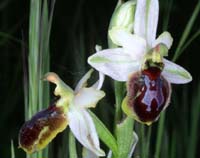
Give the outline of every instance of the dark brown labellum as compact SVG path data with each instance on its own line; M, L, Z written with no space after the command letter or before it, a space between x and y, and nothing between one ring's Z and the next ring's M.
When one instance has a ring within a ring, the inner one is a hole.
M30 153L43 149L57 134L65 129L67 125L67 122L66 117L63 111L62 107L50 106L50 107L46 109L39 112L35 115L29 121L25 122L21 129L20 128L19 137L19 146L25 150L26 152Z
M154 67L150 67L150 68L143 71L132 74L129 80L128 85L128 96L127 94L128 101L128 105L134 112L137 116L140 121L143 122L151 122L155 121L158 117L161 111L168 105L170 96L171 94L171 89L170 85L164 78L161 74L161 70L158 68Z

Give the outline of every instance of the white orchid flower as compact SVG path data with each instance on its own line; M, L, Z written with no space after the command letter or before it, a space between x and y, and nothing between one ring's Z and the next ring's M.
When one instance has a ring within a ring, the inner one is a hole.
M88 108L92 107L94 108L100 99L101 100L105 95L104 92L100 90L104 80L104 75L100 74L100 79L91 87L86 87L87 81L90 77L93 70L89 70L78 83L74 91L61 80L57 74L51 72L46 74L44 79L57 85L56 86L54 94L59 97L54 106L50 106L47 110L44 110L35 115L32 119L23 126L20 133L20 146L26 151L30 153L35 151L40 150L46 146L58 133L63 131L68 125L76 138L83 146L98 156L105 156L104 151L100 149L100 146L98 137L94 123L90 115L87 110ZM37 130L33 128L37 125L40 127L37 133L38 137L34 137L31 143L27 143L25 136L35 134L32 132Z
M192 79L190 73L180 66L168 60L163 58L171 47L173 40L169 32L164 32L156 39L157 24L158 24L159 7L158 0L137 0L133 31L134 35L125 30L127 29L119 29L114 27L109 31L109 35L112 41L122 48L116 48L99 51L93 55L88 58L88 62L92 67L118 81L127 81L127 89L128 93L126 98L123 104L123 108L124 112L130 116L132 116L137 120L144 123L149 124L153 121L157 120L161 111L165 109L169 103L169 100L171 93L170 83L181 84L190 82ZM159 88L159 92L148 92L148 94L140 91L130 90L137 86L131 82L137 82L139 79L145 81L145 85L139 86L141 88L150 84L152 80L143 79L144 75L144 71L149 78L150 74L155 76L155 72L148 70L152 68L156 68L158 82L154 78L153 83ZM142 93L143 97L140 98L140 102L147 104L142 106L143 110L139 109L138 112L135 107L135 101ZM153 110L155 115L148 116L148 119L139 117L139 111L145 112L144 114L145 118ZM156 108L151 107L153 103L152 102L157 102ZM159 85L162 79L164 80L163 84ZM145 98L146 100L150 99L148 106L147 101L145 102ZM131 97L135 98L130 101ZM147 74L147 70L149 71L148 76Z

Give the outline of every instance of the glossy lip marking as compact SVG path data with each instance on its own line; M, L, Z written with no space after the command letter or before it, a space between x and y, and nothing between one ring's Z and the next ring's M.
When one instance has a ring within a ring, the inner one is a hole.
M162 90L162 84L160 80L161 80L160 77L158 79L154 80L151 81L148 76L145 75L145 80L144 78L146 88L146 92L144 94L144 98L143 96L142 103L144 103L147 107L146 111L151 111L152 100L153 101L155 99L157 103L157 109L158 111L160 107L164 102L164 98Z

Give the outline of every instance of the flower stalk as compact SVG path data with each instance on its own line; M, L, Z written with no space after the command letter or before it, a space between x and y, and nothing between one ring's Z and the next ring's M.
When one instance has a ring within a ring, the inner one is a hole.
M114 133L117 141L118 147L118 152L117 157L113 155L113 158L117 158L132 157L133 152L136 144L138 140L137 135L133 132L134 122L130 117L123 118L123 115L121 107L125 92L125 84L122 82L114 81L115 102L115 107L114 128ZM118 3L114 12L111 19L108 33L109 34L109 31L113 29L113 28L118 29L124 29L131 33L133 25L134 19L135 5L135 1L129 1L125 3L119 3L122 1L118 1ZM119 46L113 42L110 38L110 34L109 36L108 34L108 44L109 48L116 48Z

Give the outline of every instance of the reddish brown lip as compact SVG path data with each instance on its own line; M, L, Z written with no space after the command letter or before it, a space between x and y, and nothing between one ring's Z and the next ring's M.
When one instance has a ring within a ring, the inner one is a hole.
M144 71L135 73L131 75L130 79L127 86L128 90L128 96L127 94L128 102L128 106L132 109L139 119L140 121L145 122L151 122L155 121L160 114L160 112L165 108L163 107L167 106L170 95L170 84L165 80L163 76L159 75L161 74L161 70L157 68L152 68L152 67Z

